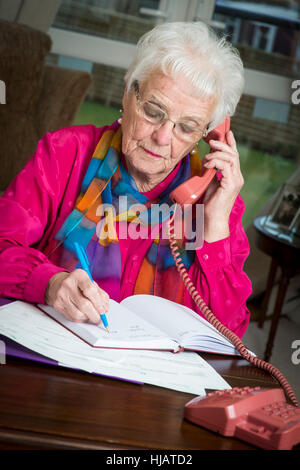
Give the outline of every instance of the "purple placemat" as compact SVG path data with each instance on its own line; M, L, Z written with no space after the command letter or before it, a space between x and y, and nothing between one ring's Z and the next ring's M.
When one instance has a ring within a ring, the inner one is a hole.
M0 338L5 344L5 351L8 356L17 357L23 359L32 360L30 361L45 363L53 365L58 365L58 362L46 357L27 348L0 334Z
M8 304L14 301L16 300L14 300L5 298L1 298L0 296L0 307L4 305Z

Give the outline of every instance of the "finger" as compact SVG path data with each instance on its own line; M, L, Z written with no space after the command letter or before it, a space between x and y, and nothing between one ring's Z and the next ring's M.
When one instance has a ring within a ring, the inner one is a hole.
M101 323L101 319L99 313L95 307L94 306L92 302L81 293L80 294L76 299L72 299L73 302L75 306L79 311L83 315L85 316L85 321L87 321L94 324L98 324Z
M80 323L84 323L89 321L89 319L86 313L81 310L74 302L72 299L70 299L69 314L71 317L73 322Z
M87 284L80 284L79 286L82 293L93 305L94 307L98 312L100 314L107 312L109 307L109 298L108 294L97 285L98 284L94 282L90 282Z
M73 289L69 291L68 295L61 293L64 297L62 302L61 298L61 307L65 316L73 321L78 322L90 322L98 325L101 321L100 317L97 311L94 307L92 303L84 296L77 285Z
M231 162L226 161L223 159L218 158L214 158L206 163L205 166L207 168L214 168L218 171L222 172L223 176L229 176L231 173L232 175L232 167Z
M224 161L230 164L234 164L234 160L232 155L221 151L216 151L216 152L209 154L207 154L204 158L204 162L212 161L212 160L216 159L216 158Z
M238 170L240 171L240 158L235 138L233 132L230 130L226 135L226 139L231 148L233 152L233 155L237 158L235 159Z
M226 140L228 144L233 150L237 152L237 147L235 138L233 132L230 130L226 135Z
M210 140L209 143L212 150L221 150L221 151L233 154L237 152L226 142L222 142L217 140Z
M239 155L234 143L234 148L229 147L228 145L221 142L215 141L216 143L215 150L212 152L207 154L204 158L205 161L205 159L209 160L213 158L217 155L220 158L224 158L227 160L230 158L232 162L236 165L239 170L240 168L240 164ZM221 154L225 154L223 155L221 157Z
M91 281L87 274L82 270L78 270L77 276L78 282L78 286L83 296L89 300L93 306L92 315L94 310L98 313L98 317L101 313L102 314L107 312L109 308L109 297L107 293L99 287L97 283Z
M107 292L102 289L96 284L96 286L98 290L100 293L103 303L104 307L104 312L102 313L107 313L109 309L109 303L110 297Z
M53 305L55 309L61 313L69 320L73 322L83 322L87 321L87 316L82 312L81 312L71 299L65 296L63 302L59 302L59 300Z
M240 190L244 183L243 177L239 169L235 166L231 165L227 162L223 160L219 159L215 159L208 162L205 166L207 168L216 168L216 170L221 172L223 176L220 181L220 185L225 189L229 189L230 188L236 190Z

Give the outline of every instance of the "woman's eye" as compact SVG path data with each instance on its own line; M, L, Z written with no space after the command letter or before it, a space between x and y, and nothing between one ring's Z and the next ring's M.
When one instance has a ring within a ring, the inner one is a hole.
M150 118L158 120L163 120L164 116L163 112L157 107L154 106L148 103L145 103L143 108L144 110L145 115Z
M178 126L179 124L180 131L184 132L182 133L190 134L194 132L195 132L196 128L193 126L183 123L179 123Z

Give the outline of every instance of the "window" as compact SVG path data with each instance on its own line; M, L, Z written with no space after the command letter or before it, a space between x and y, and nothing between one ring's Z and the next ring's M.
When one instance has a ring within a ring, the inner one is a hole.
M89 70L94 79L92 88L74 123L93 123L99 126L110 123L119 116L124 86L124 74L131 61L136 42L140 36L157 24L167 21L205 20L219 32L225 33L239 50L246 69L246 90L230 123L238 144L245 183L241 193L246 203L244 222L245 228L264 204L296 169L299 152L300 105L291 102L291 96L294 91L291 87L292 81L300 78L300 20L298 3L287 0L252 0L246 1L228 0L124 0L62 0L50 33L53 40L53 52L47 59L53 63ZM207 149L205 143L201 143L201 151L204 155Z

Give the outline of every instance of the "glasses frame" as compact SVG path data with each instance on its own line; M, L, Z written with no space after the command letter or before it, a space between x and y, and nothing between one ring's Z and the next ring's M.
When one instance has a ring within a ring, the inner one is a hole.
M174 125L172 131L175 136L179 139L188 143L191 143L195 140L186 140L176 134L176 125L183 121L175 121L171 120L165 111L162 110L166 117L159 123L153 123L152 121L148 120L146 116L142 116L147 122L153 126L155 126L159 127L168 121L172 122ZM137 102L138 107L138 111L140 112L140 108L143 104L147 102L147 100L143 101L140 96L139 90L139 86L138 81L134 81L133 86L134 91ZM206 127L204 130L199 128L199 137L196 138L196 141L198 141L202 138L207 136L208 133L207 126Z

